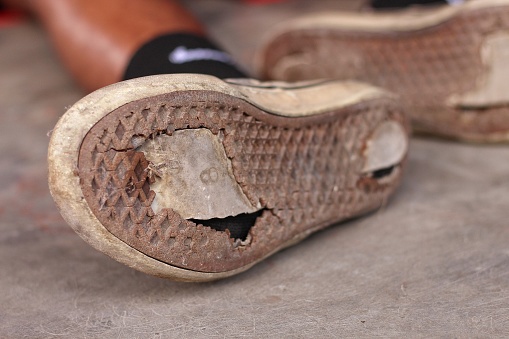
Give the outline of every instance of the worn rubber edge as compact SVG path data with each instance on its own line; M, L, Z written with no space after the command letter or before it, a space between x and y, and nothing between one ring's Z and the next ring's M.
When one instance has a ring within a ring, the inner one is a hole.
M129 80L105 87L86 96L70 108L59 120L51 136L48 152L48 180L50 192L63 218L81 238L93 247L125 265L151 275L181 281L200 282L221 279L243 272L272 254L301 240L324 226L319 225L297 235L258 260L234 270L215 273L200 272L179 268L155 259L131 247L115 236L104 227L91 210L82 194L78 166L78 158L82 141L90 129L104 116L129 102L174 91L209 90L224 93L248 101L239 90L214 77L202 75L159 75ZM384 91L375 91L366 97L373 98L387 96ZM331 111L345 106L340 103L339 107L328 107ZM308 115L321 113L317 112Z

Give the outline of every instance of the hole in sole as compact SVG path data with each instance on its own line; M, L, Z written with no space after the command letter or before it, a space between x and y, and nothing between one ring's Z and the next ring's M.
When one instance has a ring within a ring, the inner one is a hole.
M377 170L372 173L372 177L375 179L380 179L387 176L391 174L395 168L395 166L389 166L391 167L384 168Z
M196 224L200 224L209 227L218 231L225 231L228 229L230 233L230 237L234 239L239 239L243 241L247 238L250 229L255 223L257 218L263 213L264 209L251 213L240 214L235 216L231 216L224 218L214 218L205 220L193 219L188 219Z

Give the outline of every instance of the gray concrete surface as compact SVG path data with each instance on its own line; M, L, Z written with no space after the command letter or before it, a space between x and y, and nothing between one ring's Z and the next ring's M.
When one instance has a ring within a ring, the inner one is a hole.
M370 216L327 229L263 262L244 274L219 282L200 284L177 283L141 274L116 262L88 246L61 219L49 195L46 180L46 157L48 133L64 110L83 95L59 64L43 32L33 23L0 30L0 281L0 338L83 338L294 337L509 337L509 146L477 146L430 139L413 139L407 174L400 190L387 206ZM250 56L260 38L258 31L263 24L294 13L298 8L293 5L286 12L283 5L246 9L234 2L199 0L190 5L211 25L214 36L230 48L250 67Z

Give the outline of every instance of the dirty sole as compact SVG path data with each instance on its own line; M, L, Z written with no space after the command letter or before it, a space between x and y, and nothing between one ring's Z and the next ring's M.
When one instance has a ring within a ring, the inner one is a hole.
M407 121L393 97L382 90L357 83L330 82L288 85L240 81L227 83L213 77L198 75L161 75L122 82L96 91L76 103L59 121L52 135L48 156L50 190L64 218L80 236L98 250L129 266L149 274L178 280L203 281L223 278L245 270L269 255L304 238L311 233L334 223L368 212L381 206L399 183L408 146Z
M409 109L413 123L417 129L448 137L466 140L499 142L509 140L509 93L507 89L509 44L509 0L473 0L461 6L445 6L434 10L384 13L355 14L316 14L289 22L274 30L260 53L260 68L264 78L290 81L321 78L354 79L371 83L398 93Z

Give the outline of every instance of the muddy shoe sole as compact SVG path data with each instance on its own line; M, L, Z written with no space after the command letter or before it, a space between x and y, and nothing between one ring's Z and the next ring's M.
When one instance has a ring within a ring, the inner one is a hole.
M374 210L384 203L400 181L408 147L408 123L397 101L385 91L358 83L333 81L309 84L266 84L249 81L225 82L213 77L200 75L163 75L126 81L99 90L85 97L66 112L53 131L49 149L49 182L51 192L64 218L81 237L98 250L131 267L152 275L186 281L204 281L222 278L244 271L264 258L331 224Z
M507 82L509 75L509 0L473 0L461 6L444 6L438 9L387 14L382 13L318 14L291 21L274 30L267 38L267 42L260 53L260 68L264 78L290 81L321 78L354 79L370 83L398 93L407 107L415 127L420 130L463 140L492 142L509 141L509 93Z

